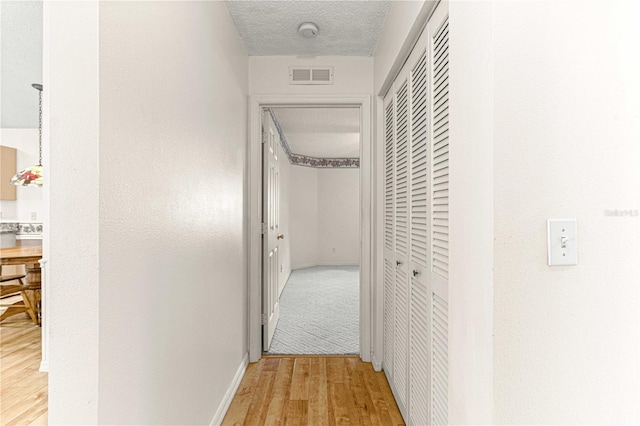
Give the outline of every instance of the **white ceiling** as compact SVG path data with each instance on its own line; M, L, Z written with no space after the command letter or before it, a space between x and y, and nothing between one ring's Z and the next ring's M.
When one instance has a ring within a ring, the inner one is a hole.
M359 158L360 120L359 108L272 108L292 152L296 154L320 158Z
M391 1L365 0L335 1L315 0L280 0L276 1L264 0L226 0L227 6L249 55L254 56L366 56L372 56L374 52L390 7ZM300 24L311 21L319 27L318 35L310 40L298 35L297 30Z
M0 6L0 50L2 54L2 64L0 68L0 107L1 113L0 122L1 128L38 128L38 91L31 86L32 82L42 84L43 72L43 1L1 1Z

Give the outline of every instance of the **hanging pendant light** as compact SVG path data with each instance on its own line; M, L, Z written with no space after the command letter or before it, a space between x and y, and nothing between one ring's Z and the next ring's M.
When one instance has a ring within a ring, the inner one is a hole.
M43 183L42 148L42 94L43 86L40 84L32 84L32 86L39 91L39 160L38 164L27 168L19 172L11 178L11 183L15 185L30 186L36 186L41 187Z

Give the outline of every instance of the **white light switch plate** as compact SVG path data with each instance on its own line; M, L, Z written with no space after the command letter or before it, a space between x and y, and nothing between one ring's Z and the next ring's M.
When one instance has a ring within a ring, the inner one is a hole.
M548 241L548 266L563 265L577 265L577 221L574 219L550 219L547 221Z

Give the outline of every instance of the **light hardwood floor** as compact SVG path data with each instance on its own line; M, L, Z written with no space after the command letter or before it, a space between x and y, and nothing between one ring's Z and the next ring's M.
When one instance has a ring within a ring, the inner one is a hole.
M358 357L282 356L263 357L258 363L250 364L223 422L223 425L334 425L340 424L363 425L404 425L403 421L390 389L384 373L374 371L371 364L361 362Z
M48 392L47 374L38 371L41 359L41 328L34 325L29 317L23 314L18 314L3 320L0 324L0 425L47 425L47 402Z
M403 421L384 374L375 372L370 364L361 362L358 357L318 357L314 356L278 357L265 357L258 363L250 364L222 425L335 425L339 424L374 425L404 425ZM0 425L47 425L47 374L38 372L41 354L40 328L35 326L27 316L20 314L4 320L0 326Z

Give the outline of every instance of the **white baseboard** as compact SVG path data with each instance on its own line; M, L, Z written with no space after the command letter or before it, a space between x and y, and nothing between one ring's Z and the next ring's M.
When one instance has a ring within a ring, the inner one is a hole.
M359 266L359 264L356 260L356 262L320 262L316 264L319 266Z
M39 370L41 372L49 372L49 365L48 361L42 360L40 365Z
M247 352L243 358L242 362L238 368L234 377L210 424L212 426L220 426L237 391L246 371L249 361L249 356Z
M304 264L292 266L292 270L307 268L317 266L359 266L358 263L348 262L344 263L336 262L315 262L317 263Z
M293 266L291 268L293 272L293 270L306 268L310 267L317 266L317 263L310 263L308 264L291 265Z
M289 270L289 275L288 275L282 288L279 292L279 296L281 295L288 282L292 270Z
M378 361L375 356L376 355L372 355L372 365L374 369L374 371L378 372L382 371L382 361Z

